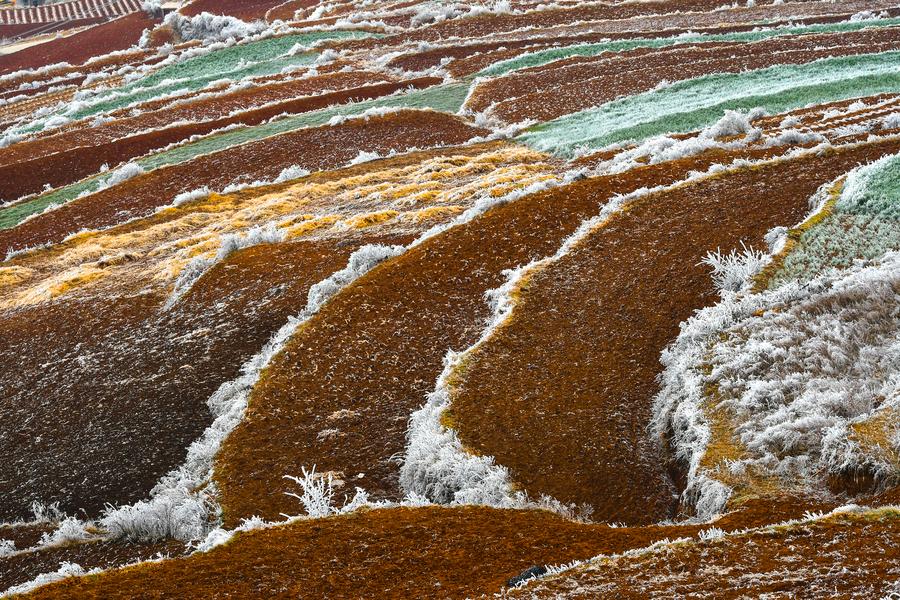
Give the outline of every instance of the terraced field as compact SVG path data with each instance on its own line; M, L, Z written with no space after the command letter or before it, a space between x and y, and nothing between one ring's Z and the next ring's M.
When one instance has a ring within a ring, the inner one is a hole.
M0 47L0 597L47 598L894 598L900 589L900 3L884 0L761 0L724 5L716 0L520 0L491 2L263 0L128 3L72 2L0 13L17 40Z

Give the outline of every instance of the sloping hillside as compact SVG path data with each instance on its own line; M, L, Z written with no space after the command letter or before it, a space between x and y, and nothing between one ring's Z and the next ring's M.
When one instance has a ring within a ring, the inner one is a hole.
M900 591L900 3L884 0L757 0L723 5L721 0L300 1L80 2L0 10L0 27L18 28L0 54L0 597L55 598L894 598Z

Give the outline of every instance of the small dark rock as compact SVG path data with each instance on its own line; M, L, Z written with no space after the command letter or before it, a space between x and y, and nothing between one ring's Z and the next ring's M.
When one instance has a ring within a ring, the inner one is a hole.
M524 582L530 579L546 574L548 570L545 566L539 565L534 565L517 576L509 579L506 583L507 587L515 587Z

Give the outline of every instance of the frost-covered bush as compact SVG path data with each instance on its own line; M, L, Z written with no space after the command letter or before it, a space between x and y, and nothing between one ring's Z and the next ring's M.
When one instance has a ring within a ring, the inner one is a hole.
M258 34L267 29L268 25L264 22L260 21L248 23L232 16L214 15L205 11L192 17L186 17L175 11L167 15L163 23L172 28L182 41L199 40L206 42L224 41L230 39L240 39Z
M211 524L218 516L218 507L210 493L198 493L186 486L194 482L193 478L186 478L177 482L171 477L157 486L149 500L116 508L109 507L99 523L112 538L124 538L140 541L153 541L170 538L187 541L203 538Z
M44 533L41 538L39 544L42 546L52 546L64 544L70 542L84 541L93 537L91 533L87 531L86 526L87 524L74 517L66 517L60 522L55 530L51 532Z
M741 251L733 250L727 254L723 254L718 250L707 254L701 262L712 269L712 278L716 287L722 295L744 289L755 275L760 272L767 262L767 257L763 252L755 250L744 245Z
M720 119L694 136L683 138L664 135L653 137L632 148L622 151L612 159L598 166L598 172L621 172L635 167L639 161L647 160L651 165L694 156L714 148L725 149L736 149L759 140L762 135L761 130L753 126L754 122L767 114L760 108L755 108L747 112L726 110ZM724 142L723 138L730 138L740 136L739 139ZM585 147L585 153L589 152L589 147Z
M700 531L698 535L699 539L703 541L710 541L718 539L724 537L725 533L722 529L716 527L712 527L705 530Z
M310 517L325 517L334 514L335 510L332 504L334 493L333 477L331 473L316 474L315 464L309 472L302 466L302 477L286 475L283 477L296 483L302 491L301 495L291 492L284 492L288 495L298 499Z
M31 503L31 509L34 516L34 521L38 523L56 523L64 520L67 516L64 512L59 509L59 502L48 504L36 501Z
M145 173L145 170L138 163L129 162L114 171L103 181L98 190L106 189L122 183Z

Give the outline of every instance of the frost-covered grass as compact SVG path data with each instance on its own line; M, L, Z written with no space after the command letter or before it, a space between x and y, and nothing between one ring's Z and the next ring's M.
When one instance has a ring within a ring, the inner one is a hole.
M63 562L57 571L43 574L28 582L10 588L0 594L0 598L10 597L28 593L44 585L72 577L82 576L88 574L100 572L102 569L94 569L87 571L77 564L69 562Z
M701 263L711 267L713 282L722 295L740 291L748 287L753 277L760 272L767 262L767 257L763 252L747 247L744 243L742 251L733 250L729 253L723 254L718 250L708 253Z
M562 117L534 127L517 139L541 150L571 156L577 148L599 149L626 141L640 141L656 135L700 129L714 123L727 110L748 110L759 107L770 113L784 112L807 105L900 90L900 70L897 66L898 52L886 52L875 54L824 59L801 65L782 65L735 74L714 74L678 82L664 88L612 101L597 107Z
M807 280L833 269L849 268L855 261L874 259L889 251L900 249L900 156L890 156L855 170L849 174L837 201L822 222L802 233L796 246L784 259L782 268L771 277L770 288L791 280Z

